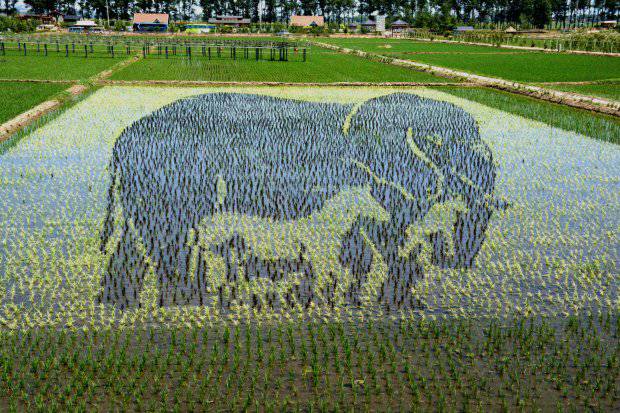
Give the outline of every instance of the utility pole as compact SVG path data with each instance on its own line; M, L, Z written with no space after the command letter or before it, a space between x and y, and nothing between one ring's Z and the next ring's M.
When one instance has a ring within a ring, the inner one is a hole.
M110 29L110 25L109 10L109 0L106 0L106 7L107 23L108 29Z
M257 9L258 9L259 25L259 33L262 28L262 0L258 0L258 4Z

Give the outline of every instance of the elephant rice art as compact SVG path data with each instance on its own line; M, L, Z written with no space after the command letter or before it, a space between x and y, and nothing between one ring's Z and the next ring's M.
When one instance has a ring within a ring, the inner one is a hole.
M477 124L469 114L454 105L404 93L389 94L358 104L317 103L238 93L212 93L178 100L127 126L115 143L110 164L111 182L108 197L107 215L101 234L101 249L109 259L99 300L123 308L143 305L144 278L152 273L157 285L157 305L211 305L226 310L239 303L256 308L282 309L315 305L381 306L389 311L421 307L410 291L429 266L470 269L483 242L485 231L497 203L493 198L495 168L491 152L480 138Z

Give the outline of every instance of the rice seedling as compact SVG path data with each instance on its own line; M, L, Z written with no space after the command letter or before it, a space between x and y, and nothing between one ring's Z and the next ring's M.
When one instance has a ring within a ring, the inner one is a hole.
M487 405L493 410L615 410L619 399L618 243L620 154L619 147L436 90L324 88L108 88L98 90L16 141L0 157L0 406L6 410L345 410L478 410Z
M303 62L302 51L292 52L288 62L270 61L268 55L262 60L240 58L235 60L204 57L200 54L195 54L191 60L185 59L146 58L132 64L114 73L111 80L138 81L161 80L207 81L232 82L236 81L255 82L290 82L299 83L314 82L319 83L352 82L449 82L453 80L436 76L423 72L372 61L315 47L307 54L307 60Z

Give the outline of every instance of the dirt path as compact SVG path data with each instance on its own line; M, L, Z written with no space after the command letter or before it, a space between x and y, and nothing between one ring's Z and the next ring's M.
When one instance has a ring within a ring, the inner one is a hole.
M117 63L109 68L101 72L90 78L90 81L94 82L98 82L109 78L115 72L119 70L136 62L142 58L140 54L137 54L130 58Z
M537 84L546 85L619 85L620 81L559 81L555 82L537 82Z
M188 87L193 86L200 87L223 86L291 86L308 87L312 86L329 87L394 87L425 86L429 87L436 86L476 86L476 83L450 82L339 82L325 83L309 82L305 83L291 82L271 82L249 81L195 81L173 80L140 80L136 81L114 80L104 80L97 81L97 85L136 86L183 86Z
M392 58L384 55L346 48L324 43L314 42L315 45L347 54L351 54L366 58L378 60L386 63L423 71L442 77L461 79L479 85L507 91L565 105L620 117L620 102L569 92L564 92L507 80L472 74L467 72L430 65L407 60Z

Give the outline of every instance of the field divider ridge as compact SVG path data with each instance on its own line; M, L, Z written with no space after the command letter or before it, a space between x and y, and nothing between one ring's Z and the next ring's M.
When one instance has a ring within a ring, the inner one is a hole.
M473 87L478 85L473 82L468 83L458 82L331 82L327 83L317 82L291 82L257 81L199 81L177 80L116 80L102 79L96 81L96 84L102 86L120 85L127 86L271 86L278 87L276 86L325 87L427 87L450 86L468 86Z
M55 98L43 102L0 125L0 142L2 142L20 129L28 125L37 119L61 106L65 100L60 98ZM74 84L63 92L71 96L76 96L85 92L89 88L85 85L79 84Z
M558 91L545 88L502 79L474 74L467 72L401 59L392 58L384 55L352 49L315 41L315 45L342 53L355 55L364 58L403 67L408 67L412 69L427 72L439 77L461 79L477 85L506 91L564 105L620 117L620 102L568 92Z

